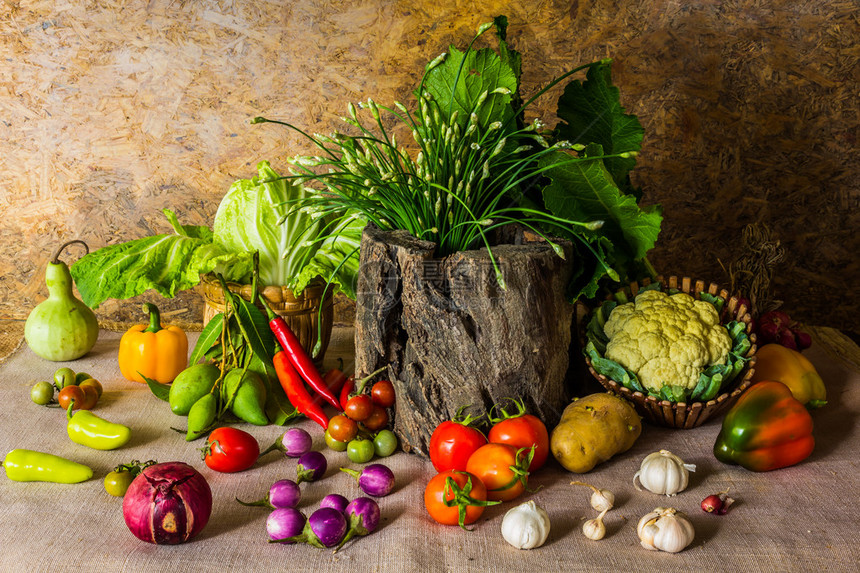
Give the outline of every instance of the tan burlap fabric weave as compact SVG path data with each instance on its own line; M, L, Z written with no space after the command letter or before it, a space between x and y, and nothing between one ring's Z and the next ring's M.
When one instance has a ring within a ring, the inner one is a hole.
M416 572L475 571L855 571L860 558L857 502L860 497L860 436L857 419L860 408L860 375L845 362L827 351L820 339L807 353L828 383L830 405L814 413L817 447L810 459L793 468L758 474L717 462L710 451L720 425L715 421L690 431L646 427L633 449L583 476L571 475L552 462L529 482L534 491L518 501L533 499L549 512L553 528L545 547L522 552L506 544L499 532L502 517L512 502L489 509L471 532L438 525L429 519L423 507L423 488L434 472L430 463L401 452L384 461L395 471L398 485L393 494L379 500L383 526L369 537L356 539L336 554L308 546L267 545L265 526L268 510L240 506L233 498L260 499L274 480L295 476L295 461L272 453L252 469L238 474L218 474L205 467L197 450L201 443L188 443L170 427L183 428L185 420L171 414L167 404L154 398L144 386L122 380L115 360L119 333L103 331L92 353L68 366L101 379L106 391L95 413L134 428L132 443L117 451L101 452L73 444L66 435L63 411L33 405L28 390L35 381L49 378L59 365L39 359L24 345L0 366L5 399L0 415L0 455L16 447L52 452L93 466L96 477L83 484L18 483L0 476L0 571L168 571L172 573L215 571ZM157 546L140 542L129 533L122 518L122 500L106 495L101 480L118 463L154 458L160 461L183 460L199 468L211 485L215 501L211 521L199 538L180 546ZM672 506L689 513L697 532L693 545L678 555L650 552L640 547L634 528L639 517L658 506ZM665 447L698 467L688 489L672 499L634 490L632 479L644 455ZM337 492L351 498L361 495L353 479L338 470L340 466L355 467L344 454L324 449L330 468L322 481L303 484L301 510L310 515L325 494ZM618 506L606 515L607 537L597 542L585 539L580 530L583 520L594 517L587 489L568 485L576 478L615 492ZM738 501L727 516L707 515L698 508L703 497L727 488ZM265 448L279 436L283 428L245 426ZM316 448L323 448L322 431L309 421L300 424L313 433Z

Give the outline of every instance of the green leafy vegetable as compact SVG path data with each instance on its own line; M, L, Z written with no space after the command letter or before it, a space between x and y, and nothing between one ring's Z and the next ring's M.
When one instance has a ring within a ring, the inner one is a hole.
M292 207L296 201L307 198L309 192L296 182L280 177L265 160L257 165L258 177L236 181L222 199L214 219L213 228L181 225L172 211L163 210L174 232L103 247L81 258L70 270L85 304L94 309L109 298L127 299L151 289L168 298L199 283L202 274L214 272L233 282L248 283L252 274L254 251L259 254L261 284L293 287L298 293L309 282L318 276L333 280L334 288L340 287L349 296L353 297L359 257L354 248L360 238L363 221L356 219L338 233L327 234L324 241L318 235L329 222ZM349 252L350 258L335 270L330 261Z
M196 251L212 242L212 231L205 227L181 226L172 211L164 209L164 213L175 233L143 238L121 244L109 246L94 251L84 256L69 269L85 305L95 309L108 298L124 299L140 294L149 289L153 289L161 295L170 298L178 292L192 287L199 282L199 274L191 270Z

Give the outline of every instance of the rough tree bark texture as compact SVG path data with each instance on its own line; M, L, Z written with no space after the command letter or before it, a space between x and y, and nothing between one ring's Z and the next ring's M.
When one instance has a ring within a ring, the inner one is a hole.
M554 425L570 398L564 384L569 361L573 305L568 303L564 293L572 269L568 261L561 259L548 246L518 233L491 249L506 281L506 291L499 287L487 249L460 252L443 259L434 259L434 245L401 232L385 232L368 225L362 240L355 323L356 374L368 373L388 364L388 374L397 394L395 429L405 450L426 456L433 427L455 415L459 407L469 405L468 412L479 414L508 397L522 398L530 412Z

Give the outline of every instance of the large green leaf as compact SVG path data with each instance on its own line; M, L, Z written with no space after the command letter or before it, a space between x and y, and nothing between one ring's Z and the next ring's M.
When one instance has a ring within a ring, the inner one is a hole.
M662 216L660 207L654 206L643 209L638 204L635 197L622 192L605 166L603 160L596 158L577 161L565 160L565 152L557 152L548 156L541 162L546 165L558 164L547 172L552 181L543 191L545 206L556 216L579 221L605 221L599 233L611 240L617 251L624 251L633 259L642 259L654 245L659 233ZM603 154L599 145L589 145L584 152L588 158Z
M620 103L619 90L611 82L611 63L602 63L588 68L585 83L575 79L568 84L558 102L557 114L561 122L556 126L558 138L585 145L592 143L600 144L607 154L614 154L639 151L644 134L644 130L636 116L627 114ZM625 193L629 192L629 172L636 164L635 156L624 158L612 158L605 160L606 167L617 184Z
M224 329L224 313L217 313L206 325L201 332L189 358L189 365L196 365L206 354L211 348L219 343Z
M448 110L458 111L459 122L467 122L472 112L476 112L480 123L484 127L495 121L506 122L513 114L511 107L511 95L517 91L518 77L508 63L503 62L497 53L489 48L478 50L468 50L465 54L452 45L445 61L428 72L426 78L424 88L439 105L441 112L448 118ZM477 102L485 90L488 94L485 102L477 109ZM506 88L510 93L492 93L498 88Z
M105 247L89 253L73 264L70 270L84 303L94 309L109 298L124 299L139 295L151 288L164 297L172 298L179 291L191 288L199 283L199 274L188 271L198 249L211 243L213 234L207 227L185 226L179 225L173 213L165 208L164 212L176 233L143 238L120 244Z

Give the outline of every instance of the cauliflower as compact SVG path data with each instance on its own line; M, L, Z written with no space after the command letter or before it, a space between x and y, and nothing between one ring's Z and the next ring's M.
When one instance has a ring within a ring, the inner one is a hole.
M712 365L725 363L732 347L732 340L726 328L720 324L718 313L713 305L684 293L670 295L657 290L647 290L638 294L634 302L616 306L604 326L604 332L609 339L604 357L618 363L636 374L643 386L657 395L663 386L674 385L692 390L696 386L701 372Z

